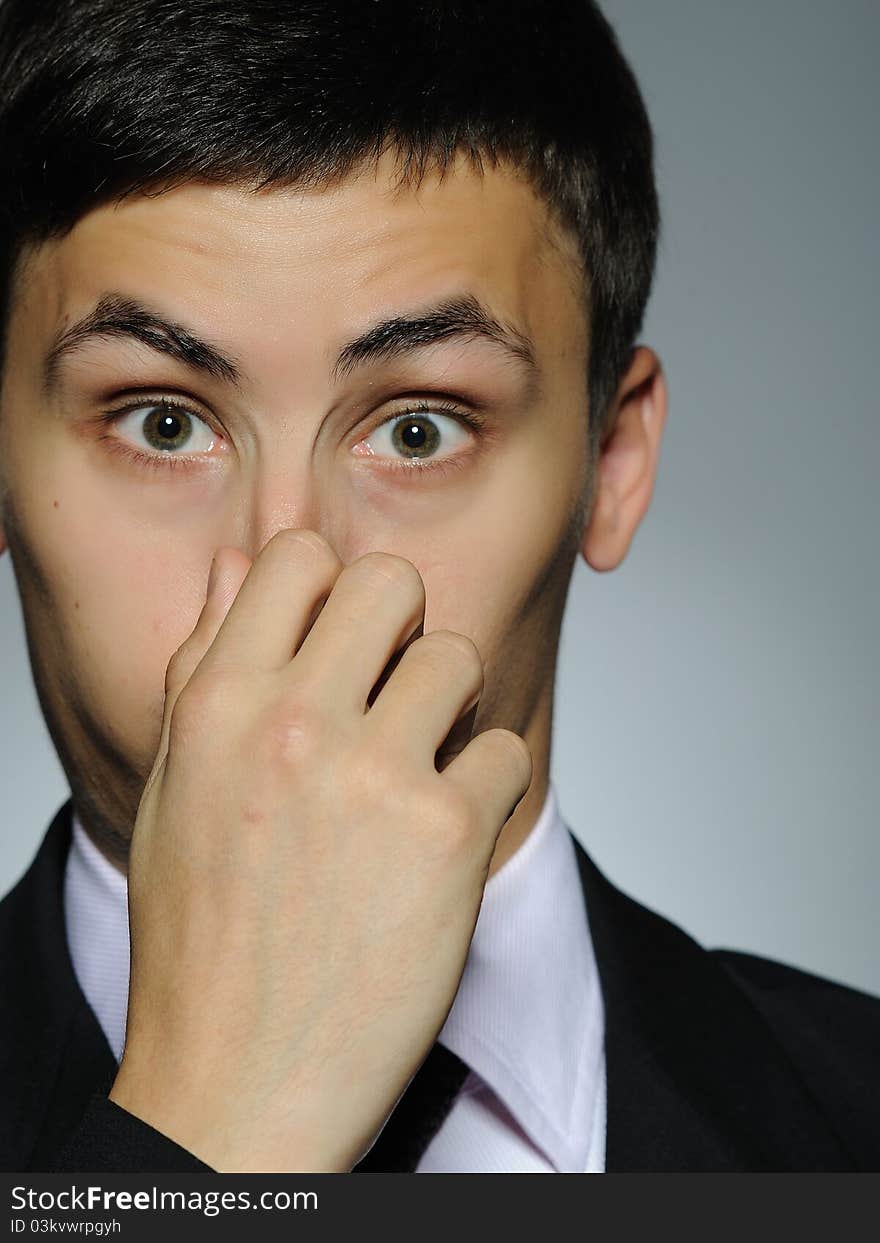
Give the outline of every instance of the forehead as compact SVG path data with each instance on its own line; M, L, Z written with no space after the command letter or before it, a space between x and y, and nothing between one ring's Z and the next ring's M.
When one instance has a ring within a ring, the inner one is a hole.
M399 183L399 164L387 155L332 185L320 188L278 187L254 191L245 186L191 182L159 195L141 195L91 210L67 235L38 247L27 265L27 301L51 332L90 310L109 290L139 297L189 320L222 340L234 330L237 349L251 357L291 344L292 331L314 343L316 334L335 341L370 320L448 295L472 293L535 341L559 344L560 332L572 348L585 330L580 269L574 237L558 226L526 180L506 163L477 170L461 156L441 175L430 171L417 186Z

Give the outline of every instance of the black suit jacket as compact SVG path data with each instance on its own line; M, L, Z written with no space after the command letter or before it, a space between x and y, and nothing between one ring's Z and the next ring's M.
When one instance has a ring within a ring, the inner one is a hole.
M573 837L600 978L606 1017L607 1115L607 1171L880 1171L880 999L764 958L728 950L705 950L677 926L629 898L607 879ZM56 814L27 873L0 904L0 992L4 1012L0 1037L0 1168L7 1171L195 1172L210 1169L182 1147L107 1099L118 1065L77 982L68 953L62 905L64 866L71 839L71 799Z

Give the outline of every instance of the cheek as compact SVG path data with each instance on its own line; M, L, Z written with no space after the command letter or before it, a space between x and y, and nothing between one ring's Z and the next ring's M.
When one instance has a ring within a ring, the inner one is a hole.
M70 650L93 708L127 753L152 763L160 734L164 700L164 679L169 658L192 631L203 603L204 586L195 593L193 579L181 574L175 563L131 541L123 548L105 547L99 557L80 557L76 583L65 588L62 607L67 622Z
M18 580L33 659L40 662L44 682L62 696L65 706L106 732L125 754L151 764L158 740L164 699L164 674L170 656L192 630L204 600L204 563L187 568L185 559L176 560L166 532L161 537L115 510L112 523L94 488L78 478L75 469L55 469L44 459L38 472L21 472L16 478L16 495L10 497L11 531Z

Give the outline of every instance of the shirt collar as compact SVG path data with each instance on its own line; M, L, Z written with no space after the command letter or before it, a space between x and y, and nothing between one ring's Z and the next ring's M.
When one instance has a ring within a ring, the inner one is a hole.
M85 832L74 808L72 815L72 839L64 873L64 917L70 956L83 994L97 1017L117 1061L121 1059L124 1044L130 971L127 878L100 852Z
M487 882L460 987L438 1040L460 1056L490 1088L559 1172L583 1172L588 1158L603 1058L604 1008L572 839L560 815L554 786L550 782L541 812L525 841ZM129 979L129 935L126 879L90 841L73 809L72 842L65 871L64 900L68 943L77 979L119 1061L124 1045Z
M529 835L512 857L488 880L461 983L452 1008L438 1037L486 1082L530 1138L560 1172L581 1172L586 1168L603 1059L604 1008L573 842L560 814L554 786L550 782L544 804Z

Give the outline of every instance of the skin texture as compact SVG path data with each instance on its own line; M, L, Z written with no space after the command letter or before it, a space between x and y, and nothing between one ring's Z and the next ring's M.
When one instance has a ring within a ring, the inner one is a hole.
M651 500L666 412L666 387L656 354L640 346L616 396L616 418L591 480L587 451L586 365L588 342L573 241L558 231L532 190L513 170L456 164L442 180L430 174L417 190L394 191L393 163L387 156L330 189L249 191L242 187L197 184L93 210L68 235L28 254L16 282L0 401L0 548L12 554L39 699L86 832L120 869L161 737L166 667L200 616L212 555L253 558L281 528L308 528L323 535L345 565L374 549L411 560L426 586L425 632L446 628L470 637L484 661L484 684L473 732L501 725L525 738L533 759L533 782L499 837L489 875L514 853L533 826L547 791L557 639L575 557L601 572L620 565ZM467 292L532 339L543 376L539 392L529 399L521 373L501 352L481 340L436 343L404 359L374 362L334 384L328 370L339 346L378 318ZM108 291L142 299L236 357L247 377L240 388L203 376L131 339L92 340L60 363L57 389L49 399L40 393L43 358L54 333L88 312ZM439 456L458 460L460 469L422 473L401 463L387 436L387 419L408 409L409 399L450 400L485 417L482 433L443 418ZM135 398L125 388L152 400L168 393L196 415L192 443L176 451L193 469L140 469L110 447L112 441L158 456L143 433L149 402L114 427L97 416Z

